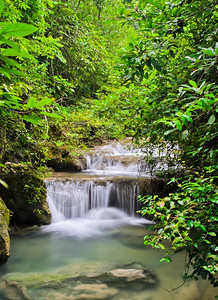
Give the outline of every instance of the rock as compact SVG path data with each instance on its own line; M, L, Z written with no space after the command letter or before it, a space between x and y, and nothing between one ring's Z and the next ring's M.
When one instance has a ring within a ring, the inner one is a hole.
M18 284L15 282L7 282L7 281L0 284L0 299L9 300L31 300L26 294L26 289L22 286Z
M48 159L46 163L48 167L51 167L54 171L59 172L72 172L81 171L85 166L85 160L83 156L79 155L79 154L75 156L75 153L72 153L72 151L63 146L62 147L58 147L54 145L50 147L50 151L48 155Z
M105 284L79 284L73 289L78 292L78 295L73 299L94 299L92 300L99 299L107 299L116 295L118 292L116 289L110 288Z
M82 164L81 164L74 160L76 159L71 159L69 157L65 158L54 158L47 161L47 166L52 168L54 171L59 172L74 172L82 170Z
M7 183L9 187L8 189L3 186L0 186L0 195L10 211L12 211L11 224L20 226L40 225L49 224L51 221L51 213L49 209L48 204L46 200L46 189L45 184L42 179L37 176L31 168L25 165L19 164L9 163L3 168L1 168L1 178Z
M0 264L2 264L6 262L10 254L10 239L8 231L9 219L9 211L6 206L2 199L0 197Z
M116 269L111 271L110 270L109 274L115 277L121 278L125 278L128 281L134 281L140 279L145 279L144 271L143 270L131 269Z
M27 299L36 300L40 299L47 300L54 299L67 300L110 299L114 297L117 299L122 299L122 294L127 292L127 290L131 291L132 293L150 291L158 286L159 280L157 276L150 270L139 264L134 263L120 264L110 264L103 262L92 262L87 263L83 263L62 268L55 273L49 274L35 273L33 274L29 273L25 274L13 273L2 276L0 287L0 291L5 295L7 300L14 300L12 293L12 288L21 294L23 294L23 299Z

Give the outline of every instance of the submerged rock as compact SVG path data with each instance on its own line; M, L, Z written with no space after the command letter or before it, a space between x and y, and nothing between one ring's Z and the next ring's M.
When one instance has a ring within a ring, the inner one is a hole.
M10 211L12 212L11 220L11 224L27 226L32 225L36 225L49 224L51 221L51 213L49 209L48 204L46 200L46 188L44 183L42 179L37 176L32 169L25 165L20 164L8 163L5 167L1 169L1 177L8 185L8 189L3 186L0 186L0 195Z
M50 274L31 273L27 274L12 273L1 277L0 293L6 297L9 300L20 299L18 300L29 299L34 300L67 299L71 300L78 299L110 299L115 296L119 298L126 290L137 291L151 290L157 287L159 283L159 280L156 274L139 264L134 263L124 264L110 264L101 262L97 263L90 263L70 266L59 270L58 272ZM22 296L19 298L14 298L14 291L17 290L17 294Z
M2 199L0 197L0 264L2 264L6 262L10 254L10 239L8 231L9 219L9 211L6 206Z

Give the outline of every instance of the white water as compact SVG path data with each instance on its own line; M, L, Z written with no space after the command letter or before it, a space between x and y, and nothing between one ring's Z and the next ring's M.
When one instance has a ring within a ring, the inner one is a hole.
M167 170L167 164L161 160L166 156L166 150L161 152L158 148L141 150L133 147L129 142L124 143L114 142L112 144L96 147L93 151L86 155L86 169L73 178L59 178L59 180L47 181L48 201L52 214L52 224L43 228L44 231L59 234L76 236L81 238L94 236L118 226L146 224L151 223L143 218L136 217L136 212L140 207L137 197L141 194L137 181L139 177L150 177L151 171L164 169ZM153 157L152 163L145 162L145 155ZM117 175L122 176L120 181L114 180ZM97 218L99 214L103 217ZM113 215L111 213L113 206Z
M170 155L166 154L170 152L167 145L165 150L155 147L152 149L139 149L134 147L130 144L122 144L118 142L115 142L108 145L103 146L95 148L94 152L87 154L86 159L86 169L82 171L90 173L97 175L121 175L147 177L151 177L151 171L154 172L164 170L168 170L169 166L165 158L168 155L168 160L172 160L175 158L175 154L178 150L176 147Z
M51 232L58 234L78 237L79 238L86 238L102 234L107 230L111 230L118 227L130 225L138 225L149 224L152 222L136 216L136 212L139 208L137 201L137 196L140 195L140 189L138 183L129 179L114 181L111 179L115 173L122 173L135 178L135 174L139 175L138 169L141 158L135 160L139 154L141 155L140 151L129 147L125 147L118 143L105 146L98 149L97 153L91 155L87 155L87 167L85 179L55 180L46 182L49 206L52 213L52 224L48 226L43 227L43 232ZM104 175L110 175L110 181L107 177L103 178L90 178L90 171L94 174L99 171L104 173Z
M52 224L42 228L44 232L53 232L57 234L74 236L80 238L85 238L103 234L106 230L110 230L119 227L129 225L141 225L151 223L151 222L139 217L135 217L135 213L137 208L136 202L136 198L139 193L139 188L137 183L131 184L127 182L119 183L106 182L103 184L96 183L92 181L81 181L83 182L69 180L61 182L55 181L50 181L46 182L48 195L48 201L52 214Z

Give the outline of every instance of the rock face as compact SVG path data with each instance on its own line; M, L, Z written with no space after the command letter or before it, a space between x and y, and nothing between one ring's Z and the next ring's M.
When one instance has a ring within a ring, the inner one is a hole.
M54 158L47 161L47 166L52 168L54 171L59 172L72 172L81 171L84 165L79 160L75 160L74 156L72 159L69 155L68 157L64 158Z
M7 206L7 207L12 213L11 219L11 223L17 225L25 225L23 226L49 224L51 221L51 213L48 206L46 199L46 189L43 180L36 176L30 168L24 165L20 164L16 164L10 163L6 167L1 169L1 178L7 183L9 187L8 189L0 185L0 195Z
M129 289L132 293L136 292L143 291L144 295L143 300L150 299L152 298L145 296L145 291L149 292L157 287L159 283L157 276L151 271L136 263L122 264L115 265L115 264L96 263L88 264L73 265L59 270L58 272L50 274L31 273L27 274L12 273L2 277L0 287L0 297L2 295L5 299L12 300L17 299L21 300L26 299L36 300L41 299L45 300L56 299L76 300L79 299L94 299L127 299L123 296ZM130 299L134 299L129 295Z
M6 206L2 199L0 197L0 264L2 264L6 262L10 254L10 240L8 231L9 219L9 211Z

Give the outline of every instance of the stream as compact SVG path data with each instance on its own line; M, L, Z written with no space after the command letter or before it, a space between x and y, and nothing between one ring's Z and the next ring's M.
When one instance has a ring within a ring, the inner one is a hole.
M137 200L137 196L145 192L142 188L149 179L149 168L143 160L143 153L129 145L123 145L119 143L114 143L96 149L93 153L87 154L86 161L87 168L79 173L54 173L45 180L48 197L48 201L52 214L52 223L46 226L29 228L24 230L11 232L11 256L7 263L0 267L0 275L4 282L0 281L0 300L39 300L104 299L120 300L124 299L137 300L208 300L214 298L215 292L206 281L187 281L181 288L175 289L184 282L182 278L184 271L185 253L176 254L172 263L160 262L164 252L143 246L143 236L153 233L148 230L148 225L153 222L144 218L135 212L142 206ZM158 168L167 166L158 162Z

